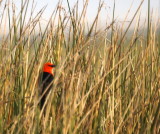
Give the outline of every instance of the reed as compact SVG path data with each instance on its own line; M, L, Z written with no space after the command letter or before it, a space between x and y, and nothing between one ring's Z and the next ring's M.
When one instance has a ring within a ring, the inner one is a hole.
M1 106L0 111L0 133L5 134L37 134L41 133L46 134L58 133L69 134L82 134L86 133L95 134L108 134L155 133L159 133L160 101L160 41L158 29L160 20L157 17L157 23L151 22L152 16L150 13L150 0L148 0L148 19L147 36L145 33L145 27L142 34L139 23L140 21L140 10L144 0L142 0L126 29L123 25L121 28L116 26L116 21L114 16L116 9L116 2L114 2L113 14L113 18L111 23L100 30L98 28L99 15L104 7L104 2L100 0L96 16L92 24L89 27L86 20L86 14L89 0L84 1L83 9L79 12L79 0L72 8L67 0L68 9L64 9L62 5L62 1L59 1L45 27L41 23L42 16L46 8L40 9L38 13L34 14L35 5L34 1L26 0L21 0L21 9L19 13L16 12L14 3L9 0L3 0L0 4L2 14L0 18L0 30L2 34L0 42L0 102ZM44 116L38 105L40 98L38 95L39 85L39 77L43 63L49 60L57 65L53 89L48 96L47 100L46 116ZM137 19L131 38L128 38L127 34L133 22ZM32 5L29 18L26 17L29 9L29 5ZM111 30L111 40L108 36Z

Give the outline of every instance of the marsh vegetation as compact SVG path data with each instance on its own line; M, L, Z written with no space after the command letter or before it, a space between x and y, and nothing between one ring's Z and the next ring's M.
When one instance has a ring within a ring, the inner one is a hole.
M0 134L37 134L41 133L46 134L56 133L63 134L116 134L151 133L158 134L160 131L160 89L160 34L158 31L160 20L158 17L156 22L151 21L152 17L148 6L147 30L142 28L139 23L140 19L140 10L144 0L142 0L133 17L126 27L117 25L114 15L116 8L113 8L113 17L112 22L108 23L100 30L98 26L99 15L104 7L104 3L100 0L96 16L91 25L87 24L86 15L88 4L88 0L84 1L83 9L79 12L79 6L78 1L72 8L67 0L68 8L64 9L60 0L45 26L41 24L41 17L46 7L40 9L38 13L34 16L34 9L35 5L33 1L26 0L22 0L20 12L16 12L14 3L9 0L0 1L1 12L0 21L1 33L7 33L1 35L0 46ZM49 61L57 65L55 73L55 78L53 82L54 86L48 97L46 112L46 116L43 115L43 109L41 112L38 105L39 101L38 92L39 91L38 80L43 64ZM127 34L134 20L134 28L129 39ZM29 18L26 18L29 4L32 4L32 6ZM9 30L6 32L7 26Z

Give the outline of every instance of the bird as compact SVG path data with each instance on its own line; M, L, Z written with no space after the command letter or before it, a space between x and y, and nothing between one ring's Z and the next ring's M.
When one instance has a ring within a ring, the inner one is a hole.
M49 62L48 62L44 64L43 69L41 83L41 90L40 94L41 98L40 103L40 109L42 109L44 105L49 92L50 92L51 88L52 90L54 77L53 71L55 68L57 66Z

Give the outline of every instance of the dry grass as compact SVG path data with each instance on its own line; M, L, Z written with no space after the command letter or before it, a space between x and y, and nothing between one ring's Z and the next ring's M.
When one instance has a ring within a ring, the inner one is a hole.
M151 133L158 134L160 131L160 125L159 121L160 115L160 51L160 40L158 30L159 17L157 23L150 23L151 16L149 12L147 36L140 32L139 21L139 11L143 2L141 3L126 30L122 27L117 29L114 18L115 7L113 11L113 20L111 24L104 27L104 30L98 30L98 20L104 2L100 1L98 11L95 19L91 26L87 28L86 15L88 1L86 0L82 11L78 13L78 3L71 9L68 1L68 9L63 9L59 1L44 31L42 27L40 20L45 8L41 9L39 13L33 17L32 13L28 21L25 17L28 9L29 0L22 1L21 12L17 15L15 12L13 3L11 10L8 5L10 1L5 0L6 6L2 11L1 21L8 20L7 25L9 25L9 33L1 38L0 45L0 102L1 106L0 111L0 133L7 134L28 134L33 133L37 134L41 133L46 134L55 133L72 134L83 134L87 133L94 134L102 134L125 133L129 134L134 133ZM39 109L38 104L39 100L38 91L38 79L43 63L49 60L57 65L53 89L48 98L46 113L45 117ZM127 33L132 23L137 18L138 18L131 38L127 39ZM111 39L107 38L111 29ZM6 28L2 26L1 22L1 30ZM31 12L34 11L34 5Z

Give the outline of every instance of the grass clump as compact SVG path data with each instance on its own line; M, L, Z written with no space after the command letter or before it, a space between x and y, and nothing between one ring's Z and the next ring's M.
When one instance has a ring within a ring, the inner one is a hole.
M64 9L60 0L50 18L46 26L43 30L41 23L41 17L46 7L42 8L34 17L34 2L27 0L21 2L21 10L17 15L14 3L10 7L11 1L7 0L0 3L0 6L3 7L0 26L5 33L5 27L1 27L6 18L8 20L5 26L9 28L9 32L1 37L0 46L0 102L1 106L0 111L0 133L6 134L31 133L65 133L63 134L71 133L75 134L88 133L94 134L127 133L159 133L159 119L160 101L159 97L160 81L160 42L158 30L159 17L158 23L153 24L150 20L152 16L149 14L147 35L141 32L139 23L140 19L139 12L143 2L141 2L127 28L117 27L114 15L116 7L114 2L113 19L109 25L104 26L103 30L98 30L98 24L99 16L105 4L100 0L96 16L92 24L87 27L86 15L88 4L88 0L84 1L83 9L79 13L79 6L78 1L72 9L68 0L67 1L68 9ZM53 89L48 98L46 112L46 116L43 115L38 106L39 99L38 92L38 80L42 66L45 61L50 61L57 64ZM127 37L127 34L133 21L137 18L137 22L130 38ZM26 17L29 3L33 5L32 6L29 19ZM111 33L111 39L107 37Z

